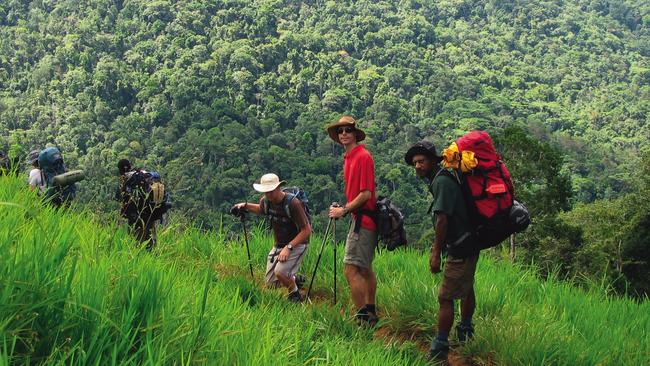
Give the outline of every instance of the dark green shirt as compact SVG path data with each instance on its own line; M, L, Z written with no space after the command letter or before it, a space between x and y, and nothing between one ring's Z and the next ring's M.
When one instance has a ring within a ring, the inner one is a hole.
M450 255L455 256L453 248L449 248L451 244L455 243L465 235L472 232L472 227L466 204L459 183L453 178L445 174L440 173L433 180L430 190L433 196L433 202L432 207L434 228L436 221L436 217L438 213L444 213L448 218L447 232L444 245Z

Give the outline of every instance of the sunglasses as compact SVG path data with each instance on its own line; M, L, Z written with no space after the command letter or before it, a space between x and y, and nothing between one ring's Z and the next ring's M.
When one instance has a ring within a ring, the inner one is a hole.
M356 128L347 126L348 127L339 127L337 131L338 133L339 134L343 134L344 132L349 134L355 131L355 129Z

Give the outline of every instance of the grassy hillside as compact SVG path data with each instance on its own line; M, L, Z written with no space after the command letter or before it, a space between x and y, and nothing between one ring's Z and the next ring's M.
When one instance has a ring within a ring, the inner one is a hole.
M160 245L153 254L138 250L124 229L91 212L59 212L39 206L20 180L0 176L0 364L77 364L81 365L150 364L296 365L301 364L380 365L425 364L423 351L433 333L431 325L436 322L435 290L441 277L428 274L425 254L408 250L397 253L381 253L375 262L378 279L378 301L382 318L381 328L375 331L360 329L349 320L348 294L341 274L339 278L339 305L331 306L332 247L326 249L316 283L316 294L313 304L287 304L283 291L266 290L261 287L264 256L271 243L264 230L254 229L250 241L254 258L255 281L250 281L244 244L229 233L165 228L160 232ZM484 256L477 272L477 338L456 352L474 364L533 365L650 365L650 303L606 296L606 291L595 286L591 291L578 290L565 283L538 280L534 274ZM316 237L302 267L305 273L313 269L321 239Z

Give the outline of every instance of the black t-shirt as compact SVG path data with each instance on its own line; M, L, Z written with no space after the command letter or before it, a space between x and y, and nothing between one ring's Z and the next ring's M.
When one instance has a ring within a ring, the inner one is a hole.
M302 228L308 225L308 219L301 202L296 198L292 199L288 206L291 214L291 218L287 217L284 205L284 199L279 205L266 200L264 196L260 200L260 209L262 213L266 212L265 203L269 202L269 214L272 228L274 235L276 247L283 247L296 237ZM304 243L299 244L309 244L309 236ZM285 193L285 200L287 198Z

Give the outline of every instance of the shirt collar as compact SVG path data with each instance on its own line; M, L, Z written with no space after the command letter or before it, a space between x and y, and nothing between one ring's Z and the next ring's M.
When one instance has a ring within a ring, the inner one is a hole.
M366 148L365 147L363 144L358 144L357 146L352 149L349 153L345 153L344 155L344 159L350 158L357 154L360 151Z

